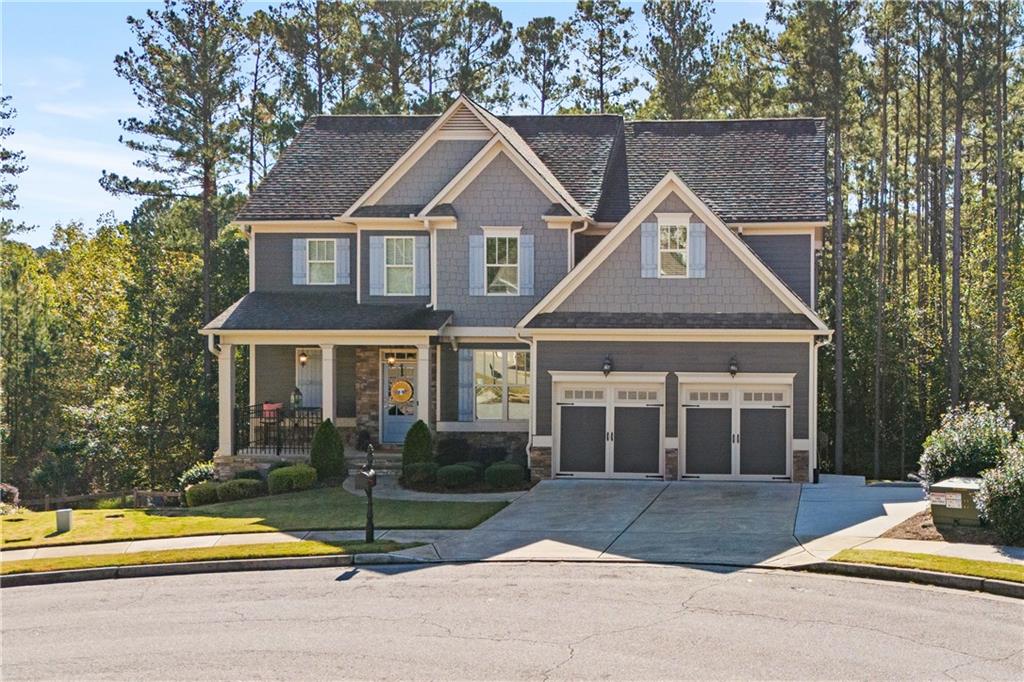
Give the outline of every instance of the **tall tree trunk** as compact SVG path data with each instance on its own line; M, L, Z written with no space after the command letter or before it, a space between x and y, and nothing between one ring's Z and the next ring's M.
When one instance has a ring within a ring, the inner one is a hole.
M954 140L952 264L950 367L950 403L956 407L960 401L960 346L961 324L961 269L962 233L961 216L963 173L962 164L963 148L964 86L964 30L965 8L962 0L958 4L957 18L956 55L956 76Z
M881 403L882 379L884 310L886 295L886 241L888 158L888 133L889 57L888 32L883 36L881 133L881 144L879 201L878 258L876 278L875 343L874 374L874 392L873 413L874 419L873 442L873 471L875 480L881 478L881 464L880 455L881 445L882 411Z
M832 78L833 93L834 97L832 113L833 139L833 265L835 274L834 297L834 341L835 347L834 378L835 386L834 409L835 430L834 459L835 473L842 474L844 469L844 426L845 422L844 395L844 326L843 318L844 290L844 218L842 144L842 66L840 44L838 6L833 2L832 44L835 51Z
M1006 313L1005 308L1005 222L1006 218L1005 199L1005 159L1004 118L1006 114L1007 73L1005 65L1006 53L1006 0L1000 0L998 4L997 19L999 25L998 38L998 54L997 59L998 71L996 93L996 155L997 161L996 184L996 328L995 336L996 354L995 372L997 376L1001 374L1003 363L1005 324Z
M214 263L212 243L214 230L213 209L212 205L215 192L215 184L213 162L209 160L204 160L202 174L201 218L202 222L202 319L204 327L212 318L212 274ZM208 345L203 343L203 378L207 406L216 405L216 398L214 394L213 365L213 357ZM206 441L207 456L213 455L214 443L212 437L207 436Z

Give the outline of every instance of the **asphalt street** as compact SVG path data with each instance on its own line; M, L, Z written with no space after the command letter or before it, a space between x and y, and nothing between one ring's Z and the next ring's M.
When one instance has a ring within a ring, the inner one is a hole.
M943 589L767 570L716 570L637 564L498 563L457 565L366 567L129 579L2 590L2 679L485 679L709 679L1024 679L1024 601Z

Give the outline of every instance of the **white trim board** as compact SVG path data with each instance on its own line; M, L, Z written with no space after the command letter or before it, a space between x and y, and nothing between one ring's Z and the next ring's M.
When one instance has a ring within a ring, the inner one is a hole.
M662 179L577 266L573 269L532 309L519 322L516 327L523 328L538 314L555 311L582 282L597 269L600 265L640 224L655 209L667 198L674 195L683 200L692 211L776 296L790 311L804 315L812 322L819 333L829 332L828 327L776 274L772 272L734 232L673 172L669 172Z

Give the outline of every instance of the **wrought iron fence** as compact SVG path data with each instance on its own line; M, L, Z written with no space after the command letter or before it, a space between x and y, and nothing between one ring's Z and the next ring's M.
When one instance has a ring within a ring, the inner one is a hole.
M322 420L322 410L318 407L308 407L292 408L287 406L271 404L236 407L234 454L247 450L259 450L273 452L278 456L287 455L302 455L308 452L315 430Z

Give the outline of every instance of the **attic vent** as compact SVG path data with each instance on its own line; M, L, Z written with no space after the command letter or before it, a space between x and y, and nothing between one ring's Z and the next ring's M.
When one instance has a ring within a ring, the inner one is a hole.
M486 135L490 132L478 117L466 107L462 106L450 116L443 126L443 131L447 133L457 135L464 134L469 137L477 137L481 135Z

